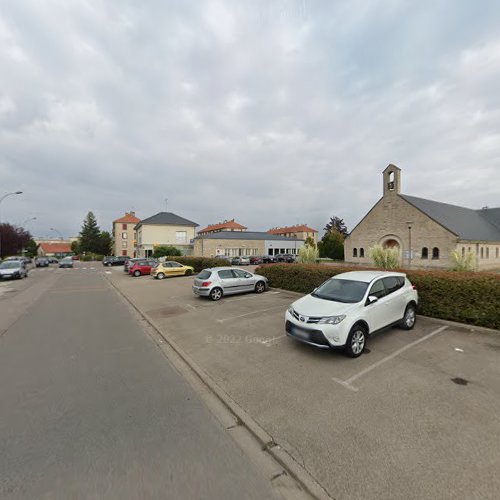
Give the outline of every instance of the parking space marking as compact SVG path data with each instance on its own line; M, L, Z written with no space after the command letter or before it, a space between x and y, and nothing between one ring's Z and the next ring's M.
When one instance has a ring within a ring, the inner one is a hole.
M264 296L281 294L281 292L277 291L275 292L267 292L264 294L258 294L251 296L249 296L234 298L229 299L227 298L224 299L224 303L230 303L243 300L248 300L254 298L258 298Z
M341 385L355 392L359 390L351 384L353 382L386 362L391 360L407 350L424 341L440 333L449 327L445 325L417 340L397 350L393 353L373 364L364 369L360 372L346 380L343 380L332 377L332 380Z
M232 320L241 318L252 315L261 313L279 308L283 308L283 305L280 305L272 307L258 310L232 317L221 319L219 319L215 320L219 323L224 323L224 322Z
M258 340L258 341L267 347L271 346L271 343L275 343L285 337L287 336L284 334L278 336L263 340Z

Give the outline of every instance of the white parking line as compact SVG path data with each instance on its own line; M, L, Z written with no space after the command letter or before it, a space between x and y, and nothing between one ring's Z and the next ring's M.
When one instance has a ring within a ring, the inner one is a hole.
M236 298L225 298L223 303L230 303L243 300L248 300L254 298L259 298L265 295L265 296L270 295L276 295L282 293L278 291L275 292L265 292L265 294L258 294L251 296L247 296Z
M241 318L252 315L261 313L279 308L283 309L283 305L279 305L273 307L254 311L236 316L231 317L222 319L215 320L219 323L224 323L224 322L232 320Z
M346 380L342 380L332 377L332 380L341 385L357 393L358 389L351 384L357 379L390 360L414 346L438 334L448 328L448 326L443 326L415 341L397 350L393 353L389 355L375 363L369 366L357 374L351 377Z

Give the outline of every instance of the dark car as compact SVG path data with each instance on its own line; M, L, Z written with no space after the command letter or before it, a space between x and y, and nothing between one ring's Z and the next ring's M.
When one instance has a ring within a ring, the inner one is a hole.
M279 254L275 256L277 262L286 263L292 263L296 261L296 259L295 255L291 254Z
M137 277L145 275L151 275L151 269L157 265L158 261L154 259L140 259L132 265L129 269L129 275Z
M263 257L256 256L252 256L248 259L250 260L250 264L254 265L258 265L264 263Z
M266 255L262 257L263 263L273 263L277 262L275 256L271 255Z
M54 257L50 257L48 258L49 264L58 264L59 262L60 261L56 258Z
M131 259L127 256L108 256L104 258L102 262L104 266L119 266L124 265L127 260Z
M48 267L50 262L49 263L49 259L45 257L39 257L35 259L35 266L38 267Z

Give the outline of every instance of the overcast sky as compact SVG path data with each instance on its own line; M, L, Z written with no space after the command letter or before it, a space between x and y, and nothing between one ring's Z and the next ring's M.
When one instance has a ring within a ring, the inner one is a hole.
M204 225L232 218L254 230L266 230L273 226L306 223L321 230L332 214L343 218L350 230L382 195L382 170L391 162L402 168L403 193L475 208L500 205L500 1L443 0L249 1L2 0L0 4L0 194L21 189L25 194L7 199L1 204L1 220L19 224L31 217L38 217L26 226L36 236L56 236L53 227L66 236L78 234L86 212L93 210L102 229L110 229L112 220L133 209L143 219L165 209L165 197L170 211Z

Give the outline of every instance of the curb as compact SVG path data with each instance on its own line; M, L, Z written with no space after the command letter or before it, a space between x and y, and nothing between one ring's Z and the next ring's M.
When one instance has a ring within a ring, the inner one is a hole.
M202 384L206 386L238 421L257 439L263 450L267 451L287 472L292 478L296 480L305 491L313 497L318 499L333 500L327 492L306 469L302 466L283 448L240 406L225 392L218 386L216 382L187 355L175 342L162 332L161 328L150 318L139 309L125 293L121 291L115 283L105 275L106 279L117 293L127 301L133 308L161 337L193 372Z

